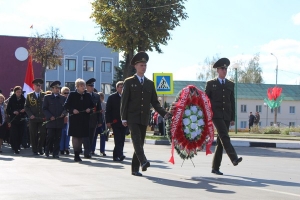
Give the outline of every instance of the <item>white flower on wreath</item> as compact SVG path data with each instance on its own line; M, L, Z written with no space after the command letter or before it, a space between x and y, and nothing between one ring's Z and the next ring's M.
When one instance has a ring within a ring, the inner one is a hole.
M197 106L191 106L190 109L191 110L193 114L197 114L198 109Z
M200 109L198 112L198 116L202 117L203 115L203 113Z
M196 131L192 131L194 132L191 132L191 137L193 140L196 136L197 138L197 134L198 135Z
M184 118L183 120L183 124L186 126L188 126L190 123L190 119L188 118Z
M197 116L195 115L191 115L190 118L192 122L198 121L197 120Z
M203 126L204 125L204 121L205 120L201 119L199 120L198 121L198 126Z
M191 110L190 109L186 109L185 111L185 115L188 116L192 115L191 114Z
M195 130L199 128L198 127L196 123L191 123L190 127L192 127L190 128Z
M185 135L186 134L189 134L190 132L189 128L187 126L184 130Z

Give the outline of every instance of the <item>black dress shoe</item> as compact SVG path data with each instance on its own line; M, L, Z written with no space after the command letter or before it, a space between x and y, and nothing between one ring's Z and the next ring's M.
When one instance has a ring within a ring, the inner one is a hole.
M242 157L241 157L237 159L232 162L234 166L236 166L242 161Z
M69 150L65 150L65 152L68 156L70 154Z
M15 154L19 154L19 150L15 150L14 153Z
M49 152L45 152L45 155L48 159L49 155Z
M33 155L40 155L36 152L33 152Z
M132 175L135 176L142 176L142 172L141 174L138 170L137 172L132 172Z
M150 163L148 161L142 165L142 171L147 171L147 168L150 167Z
M57 155L53 155L53 158L59 158L59 156Z
M213 173L219 175L223 175L223 173L218 170L212 169L211 173Z
M122 161L127 157L123 155L123 156L120 157L120 161Z
M113 157L113 161L121 161L119 157L115 157L114 159Z
M64 150L61 150L60 153L62 155L64 155Z
M93 157L90 155L84 155L84 157L89 159Z
M44 152L42 151L39 152L40 155L44 155Z
M75 157L74 160L76 162L81 162L82 161L80 157Z

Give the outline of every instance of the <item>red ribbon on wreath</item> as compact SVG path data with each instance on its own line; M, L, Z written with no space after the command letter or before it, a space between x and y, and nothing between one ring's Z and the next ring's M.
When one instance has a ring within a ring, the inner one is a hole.
M185 150L188 155L192 154L190 153L196 154L197 150L201 149L202 145L206 142L206 155L211 154L210 148L214 139L214 129L213 125L212 120L213 113L212 113L210 101L206 94L194 86L189 84L187 87L183 88L177 102L173 103L172 113L173 115L172 120L170 125L170 129L172 141L171 152L171 157L169 161L173 164L175 163L174 158L174 151L175 145L180 148ZM182 121L186 106L190 105L194 105L199 106L202 110L203 115L204 127L201 135L199 139L192 141L186 138L183 129Z

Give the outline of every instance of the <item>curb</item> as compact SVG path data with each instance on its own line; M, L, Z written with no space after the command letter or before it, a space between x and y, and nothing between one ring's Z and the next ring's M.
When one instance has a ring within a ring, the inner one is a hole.
M300 149L300 142L288 141L273 142L269 141L265 142L265 141L258 142L256 141L252 141L240 140L234 139L236 140L231 140L232 145L235 147L255 147L274 148L293 149ZM145 142L145 144L159 145L170 145L170 142L167 140L158 140L146 139ZM132 142L131 138L127 138L126 137L125 142ZM216 141L214 141L212 145L212 146L216 146Z

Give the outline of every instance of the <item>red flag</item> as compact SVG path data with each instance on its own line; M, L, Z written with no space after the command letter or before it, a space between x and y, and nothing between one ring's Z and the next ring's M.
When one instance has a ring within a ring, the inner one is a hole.
M33 86L32 82L34 79L33 67L32 62L32 57L33 56L29 55L28 60L28 64L26 73L24 82L23 91L25 91L24 95L26 99L27 94L33 91Z

